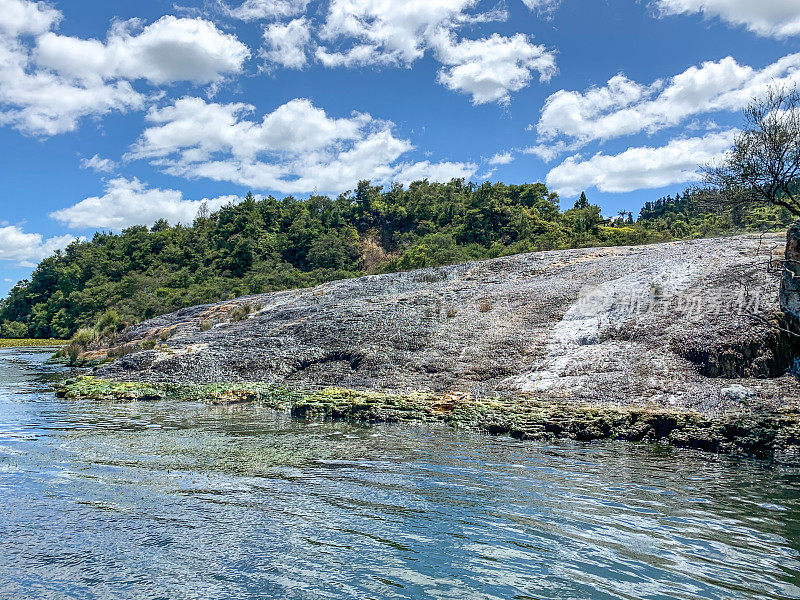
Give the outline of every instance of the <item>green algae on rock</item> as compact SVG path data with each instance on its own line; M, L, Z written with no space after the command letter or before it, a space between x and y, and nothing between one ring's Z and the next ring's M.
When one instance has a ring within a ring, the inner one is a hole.
M2 338L0 341L0 348L42 347L53 347L66 345L69 341L58 339L33 339L29 338L13 339Z
M275 408L282 408L284 404L290 403L293 393L283 388L262 383L244 384L176 384L115 381L86 375L68 379L54 384L56 396L71 399L90 399L115 402L167 400L203 401L214 404L232 404L248 402L255 402Z
M422 393L396 394L336 388L309 391L262 383L174 384L112 381L84 375L56 384L57 395L71 399L93 399L109 401L132 401L174 399L207 402L213 404L253 403L288 412L297 418L367 422L410 422L439 423L527 440L548 440L564 438L582 441L613 439L637 442L655 442L725 454L739 454L760 458L773 458L783 462L800 463L800 411L787 409L765 413L734 412L711 416L689 411L641 407L601 407L565 402L549 402L530 397L500 397L477 399L466 394L442 394Z

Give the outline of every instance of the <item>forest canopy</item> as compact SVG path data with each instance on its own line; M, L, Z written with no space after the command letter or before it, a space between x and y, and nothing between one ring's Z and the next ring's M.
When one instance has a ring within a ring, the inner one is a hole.
M133 226L118 234L99 232L89 241L76 242L42 261L29 279L19 282L0 305L0 337L68 338L82 327L118 328L184 307L276 290L315 285L330 280L544 250L596 246L629 245L747 231L762 231L787 225L793 220L787 210L768 206L708 209L691 192L646 203L637 218L627 211L606 219L583 193L573 208L561 211L558 198L541 183L517 185L495 183L473 184L454 179L448 183L415 182L406 187L397 184L385 189L362 180L354 190L334 198L318 195L305 199L267 197L257 201L250 193L242 202L226 206L212 214L203 208L191 225L171 225L162 219L151 227Z

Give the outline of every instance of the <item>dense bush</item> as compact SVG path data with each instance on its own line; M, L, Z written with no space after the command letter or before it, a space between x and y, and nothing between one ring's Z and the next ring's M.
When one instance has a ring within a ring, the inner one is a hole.
M28 327L23 323L16 321L11 322L7 321L0 326L0 338L13 339L20 339L28 337Z
M202 209L192 225L170 225L162 220L150 228L135 225L118 234L98 233L88 242L77 242L41 262L29 280L18 283L0 305L0 337L68 338L83 327L102 337L111 337L129 324L183 307L251 294L308 285L375 272L388 272L533 251L585 246L634 244L724 233L746 229L761 229L789 221L774 208L757 208L745 213L703 212L690 194L646 204L636 222L629 212L612 219L602 219L599 207L590 204L584 195L571 209L561 212L558 197L541 184L510 185L485 183L479 186L457 179L445 184L417 181L406 188L397 184L385 190L363 181L352 191L333 198L315 195L306 200L266 198L258 201L249 195L239 204L227 206L212 214Z

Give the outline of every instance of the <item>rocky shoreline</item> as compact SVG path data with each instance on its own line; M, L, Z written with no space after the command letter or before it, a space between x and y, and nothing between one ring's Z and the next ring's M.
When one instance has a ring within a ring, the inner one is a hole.
M95 360L114 359L94 371L97 380L75 380L61 389L67 397L112 397L176 395L211 401L258 401L291 411L293 415L371 421L439 421L527 439L572 438L653 441L723 453L739 453L796 463L799 452L800 388L792 375L795 342L782 334L778 270L772 264L783 251L784 237L749 235L632 247L599 248L535 253L467 264L334 282L314 288L266 294L181 310L137 325L111 342L91 348L84 358Z
M578 441L611 440L665 444L723 454L740 455L800 465L800 411L793 409L764 413L732 413L711 417L696 412L634 407L601 407L570 403L557 403L527 398L488 398L479 400L466 395L392 394L331 388L317 391L305 391L258 383L177 384L110 381L84 375L56 384L56 394L67 399L87 399L116 402L169 400L200 401L218 405L251 403L287 412L296 418L376 423L417 422L438 423L526 440L570 439Z

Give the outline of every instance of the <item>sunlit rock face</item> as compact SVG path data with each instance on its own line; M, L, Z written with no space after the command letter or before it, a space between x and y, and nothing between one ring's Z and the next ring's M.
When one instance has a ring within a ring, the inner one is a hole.
M642 246L540 252L473 263L333 282L313 288L272 293L182 310L138 325L117 342L137 350L98 370L100 376L132 380L180 382L265 381L304 387L333 386L362 389L521 396L604 405L641 405L695 409L704 412L786 406L797 402L798 386L787 374L792 364L791 350L780 333L779 271L767 266L781 255L782 236L744 236Z
M780 305L782 310L791 318L791 322L796 330L800 332L800 224L796 223L788 229L786 240L785 257L780 292Z

